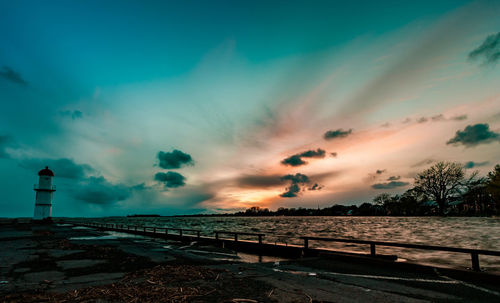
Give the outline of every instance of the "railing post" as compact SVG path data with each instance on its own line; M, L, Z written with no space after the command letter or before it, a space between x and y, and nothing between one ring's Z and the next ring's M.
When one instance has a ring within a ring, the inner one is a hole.
M238 235L236 232L234 235L234 241L237 242L238 240Z
M183 230L181 229L179 229L179 234L181 238L183 235Z
M471 255L472 265L472 269L475 271L480 271L479 257L477 252L472 252Z
M215 239L218 240L219 238L219 233L217 232L215 232Z
M262 244L262 236L260 233L258 236L258 243L261 244Z
M137 226L134 226L134 230L137 231Z
M375 256L376 254L376 248L374 243L370 243L370 252L371 256Z
M169 235L168 234L168 228L165 228L165 234Z
M156 227L153 228L153 233L156 233Z
M143 227L143 231L146 232L146 227Z
M304 239L304 249L308 249L308 239L306 236Z
M198 229L197 234L197 238L200 239L200 232Z

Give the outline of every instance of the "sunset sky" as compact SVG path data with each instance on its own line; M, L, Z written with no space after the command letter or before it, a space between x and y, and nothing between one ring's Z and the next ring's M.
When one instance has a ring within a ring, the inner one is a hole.
M37 172L47 165L56 173L53 216L101 216L152 213L165 215L238 211L250 207L323 207L338 204L360 204L383 192L401 193L411 187L415 174L440 160L457 161L484 175L500 162L500 1L470 1L438 1L220 1L0 1L0 192L0 217L30 217L33 213Z

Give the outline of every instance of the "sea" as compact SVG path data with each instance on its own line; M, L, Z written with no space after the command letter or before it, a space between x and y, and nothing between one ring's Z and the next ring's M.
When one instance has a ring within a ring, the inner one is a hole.
M215 231L231 231L257 233L265 233L264 242L288 245L302 245L303 241L300 236L311 236L409 243L480 249L500 251L500 218L482 217L359 217L352 216L328 217L316 217L309 216L305 217L125 217L81 218L79 220L90 222L113 223L136 226L148 226L191 229L201 230L201 236L213 236ZM471 267L471 254L377 246L377 254L398 255L398 261L403 261L429 265L466 269ZM308 246L350 252L369 253L369 245L362 245L333 242L311 241ZM479 255L482 271L500 273L500 256L489 256ZM257 240L252 236L240 236L239 239Z

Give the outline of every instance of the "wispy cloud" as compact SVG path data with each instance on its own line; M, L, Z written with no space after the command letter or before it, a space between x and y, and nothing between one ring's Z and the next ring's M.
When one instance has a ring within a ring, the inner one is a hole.
M66 158L53 159L39 158L32 158L28 159L23 159L19 161L19 166L30 170L36 172L42 168L47 166L56 172L58 178L79 179L77 180L83 179L90 174L95 174L96 172L90 165L86 164L78 164L74 162L74 160Z
M482 60L484 64L488 64L495 63L500 59L500 32L490 35L484 40L482 44L468 54L469 59L478 59Z
M325 132L324 136L323 136L325 140L330 140L338 138L343 138L349 136L352 132L353 131L352 129L346 130L340 129L336 129L338 130L330 130L326 132Z
M11 156L7 153L6 148L9 147L12 142L13 141L11 136L5 135L0 135L0 158L8 158Z
M0 78L2 78L8 81L25 86L29 83L25 80L23 78L19 73L15 71L11 68L7 66L3 66L3 67L0 71Z
M79 110L65 110L60 112L60 115L64 117L70 117L74 120L83 118L83 112Z
M392 182L382 183L373 184L372 187L372 188L377 189L392 189L409 185L409 183L408 182L396 181L390 181Z

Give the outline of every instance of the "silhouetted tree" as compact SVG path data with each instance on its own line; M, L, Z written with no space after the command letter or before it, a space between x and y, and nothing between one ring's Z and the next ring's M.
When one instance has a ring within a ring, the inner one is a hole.
M390 194L386 193L381 193L374 197L373 200L374 204L381 206L383 206L390 201L391 201L391 197Z
M442 215L447 207L451 197L460 193L461 186L463 186L465 175L464 166L457 162L439 162L419 174L415 178L415 188L419 191L433 199L439 205L439 213Z
M496 164L498 165L495 166L493 171L488 173L488 179L487 190L489 194L490 194L495 206L495 211L496 213L500 213L500 165Z

